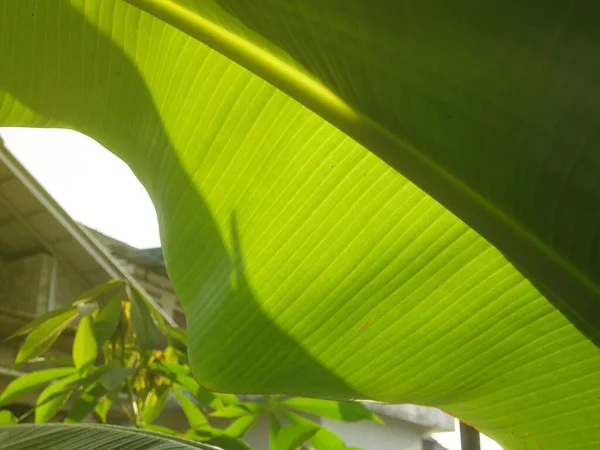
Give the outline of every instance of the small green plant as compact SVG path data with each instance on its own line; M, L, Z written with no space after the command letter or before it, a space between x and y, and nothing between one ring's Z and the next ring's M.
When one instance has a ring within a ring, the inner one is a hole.
M51 311L24 326L7 339L24 336L15 361L16 366L33 361L43 364L44 368L24 375L11 382L0 396L0 409L20 400L24 395L40 390L36 404L26 413L17 418L9 409L0 410L0 424L14 424L33 416L37 424L55 420L69 401L68 411L62 420L67 423L78 423L92 419L104 423L126 423L135 427L208 443L227 449L248 449L241 437L263 416L267 416L270 427L270 448L274 450L293 450L310 441L311 448L340 450L347 448L339 437L308 417L321 416L347 421L366 419L379 420L370 410L360 403L347 403L325 400L277 396L257 396L246 398L230 394L213 393L204 388L193 378L187 360L187 340L186 331L166 324L160 313L141 292L124 280L113 280L81 295L71 306ZM76 325L70 358L43 358L64 330ZM176 430L160 424L161 414L168 410L169 400L176 400L189 422Z

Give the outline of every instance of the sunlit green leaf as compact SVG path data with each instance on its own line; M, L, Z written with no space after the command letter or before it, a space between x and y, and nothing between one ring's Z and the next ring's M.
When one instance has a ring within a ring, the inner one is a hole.
M322 427L310 438L311 443L315 450L344 450L348 449L342 439L332 431L326 428ZM282 414L292 423L298 425L314 425L314 422L300 415L286 411Z
M169 389L162 389L161 391L157 391L157 389L152 389L147 395L144 401L141 417L143 422L146 424L150 424L156 420L160 415L165 407L170 391Z
M135 372L134 368L127 367L111 366L104 366L97 379L109 392L114 391L130 376Z
M98 376L94 376L92 383L96 383L102 388L94 392L93 399L94 404L93 409L102 422L106 422L108 412L113 404L114 399L120 392L126 379L134 373L136 369L113 366L104 366Z
M174 389L173 392L177 398L181 407L185 414L191 428L195 429L204 427L209 424L204 414L197 405L182 392L177 389Z
M197 400L203 405L208 405L215 409L221 409L227 405L232 405L240 402L238 398L232 394L213 393L204 388L193 378L190 376L189 367L171 363L162 363L153 363L149 366L160 372L170 379L184 388Z
M187 333L185 329L172 327L167 325L167 331L170 344L180 352L187 354Z
M60 368L46 369L25 374L20 376L9 383L0 395L0 407L13 402L22 400L23 396L37 389L47 383L72 374L74 373L75 369L71 367L67 368Z
M79 397L69 409L65 422L68 423L74 423L83 421L86 417L94 411L101 398L106 394L106 388L100 384L96 382L84 390Z
M101 285L95 286L82 294L72 303L75 305L80 305L86 303L112 291L115 289L120 288L125 285L125 281L120 279L113 279Z
M228 418L234 418L248 415L253 413L247 409L242 406L232 405L228 405L230 406L225 406L212 412L211 416L217 417Z
M332 431L326 428L322 427L310 439L311 443L315 450L344 450L348 449L342 439Z
M118 326L121 315L121 309L122 291L120 290L115 294L113 295L99 311L94 321L93 327L95 339L99 346L101 345L114 334Z
M203 426L202 428L196 429L191 428L187 430L184 434L184 438L205 442L215 436L215 434L221 435L223 434L222 430L218 429L208 426Z
M381 422L377 415L363 404L358 402L340 402L327 400L306 398L294 397L280 401L281 405L300 411L341 421L351 422L366 419Z
M131 305L131 321L141 348L145 350L152 350L156 348L157 342L157 330L153 318L147 305L141 297L134 291L130 297Z
M73 391L72 383L78 380L78 375L72 375L61 379L45 388L38 397L35 409L35 423L43 423L47 422L55 416L60 411L71 396Z
M77 307L70 306L52 310L38 317L20 328L4 340L7 341L15 337L25 335L29 333L33 330L39 327L40 325L49 320L57 317L62 316L68 312L77 311Z
M95 406L94 411L103 423L107 423L107 416L109 411L113 404L113 398L107 395L101 398Z
M75 319L78 315L77 308L69 308L57 315L53 315L38 323L34 329L29 332L24 342L20 347L14 363L18 364L27 361L41 354L52 346L52 345L60 335Z
M153 320L160 331L163 335L168 336L169 332L163 314L156 303L142 292L135 287L131 286L131 292L134 298L136 298L138 302L140 302L144 304Z
M269 412L268 416L269 424L269 447L273 450L277 450L277 440L279 433L281 429L281 424L275 414Z
M0 410L0 425L4 426L5 425L15 424L18 423L18 419L11 411L5 410Z
M302 444L311 439L319 430L320 426L316 424L308 424L296 425L294 424L281 427L277 434L274 445L270 446L274 450L295 450Z
M53 367L60 366L70 366L70 367L74 366L74 362L71 356L57 357L49 356L45 357L39 356L34 358L29 359L29 363L43 364L47 364Z
M229 425L225 430L225 434L234 437L242 437L254 424L257 420L259 416L257 415L247 415L237 419Z
M91 316L83 316L78 325L73 344L73 359L76 367L80 369L87 364L95 361L98 353L98 349L94 335Z
M85 412L86 414L90 412L97 401L105 392L114 392L125 379L125 378L133 373L133 369L108 366L102 366L92 370L85 376L81 378L78 373L61 379L61 380L48 386L40 395L37 400L35 411L35 415L36 423L46 422L59 412L75 391L89 394L87 395L81 395L76 401L81 401L71 419L76 420Z
M172 363L160 361L158 362L153 362L149 364L149 367L164 374L175 381L179 378L187 377L191 377L189 366L175 363Z

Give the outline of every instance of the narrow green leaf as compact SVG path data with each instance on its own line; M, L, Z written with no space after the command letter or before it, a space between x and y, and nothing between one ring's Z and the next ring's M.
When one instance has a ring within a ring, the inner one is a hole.
M90 316L85 316L80 319L73 345L73 359L76 367L80 369L87 364L95 361L98 355L98 349L92 327L92 320Z
M0 433L1 438L0 449L21 450L85 450L90 449L113 450L121 450L133 448L137 450L185 450L196 449L215 450L215 448L196 442L156 432L128 427L120 427L107 425L87 424L50 424L38 425L22 424L3 427Z
M90 368L90 371L82 375L80 370L75 375L74 379L68 383L67 387L75 389L85 389L94 384L98 381L105 375L113 370L114 370L114 366L104 365L103 366L93 367Z
M330 418L336 420L350 422L367 419L382 423L381 419L372 411L363 404L358 402L341 402L329 400L316 399L300 397L292 397L284 400L280 402L281 405L290 408L307 413Z
M219 435L223 433L223 431L212 427L207 425L207 426L197 429L189 428L184 434L185 438L204 442L209 439L216 435L215 434Z
M280 422L274 413L268 413L269 427L269 434L270 450L278 450L278 445L277 441L279 433L282 427Z
M201 404L210 406L214 409L220 409L227 405L240 404L240 400L234 394L224 394L211 392L203 387L193 378L190 375L189 367L177 364L160 362L162 363L152 363L150 367L160 372L170 379L184 388Z
M315 450L344 450L348 449L341 438L331 430L321 426L314 436L310 440ZM294 413L287 411L281 413L292 423L298 425L318 425L313 421Z
M183 353L187 353L187 331L181 328L177 328L167 325L167 337L168 335L170 345L177 349L179 351Z
M91 386L98 385L97 390L92 394L93 402L88 399L92 404L93 409L104 424L105 423L108 412L113 403L114 399L121 391L125 380L135 372L135 369L116 366L104 366L79 382L80 386ZM82 402L87 401L83 398Z
M192 400L188 398L185 394L177 389L173 389L173 393L177 398L187 418L191 428L196 429L204 427L209 424L203 412L196 406Z
M118 389L121 384L130 376L135 372L134 368L114 366L102 366L102 371L98 377L98 382L102 384L107 390L107 391L112 392Z
M31 358L28 362L39 364L50 364L54 367L59 366L63 366L74 367L74 362L72 356L58 357L51 357L53 356L48 357L38 356L39 357Z
M57 368L47 369L25 374L15 379L9 383L0 396L0 407L20 400L26 394L34 391L43 385L47 383L72 374L74 373L75 369L71 367L66 368Z
M148 365L153 369L159 371L169 378L174 379L179 376L180 377L190 376L191 372L189 366L181 364L160 361L158 362L153 362Z
M135 291L130 295L131 309L131 321L140 347L144 350L152 350L156 348L157 340L157 328L154 322L153 318L147 305L141 297Z
M107 416L109 411L112 406L113 402L113 398L109 395L105 395L105 396L101 398L95 406L94 411L97 415L103 424L107 422Z
M0 410L0 425L4 426L5 425L9 425L18 423L18 419L11 411L7 410ZM0 443L0 447L2 445L1 441ZM1 437L1 432L0 435Z
M316 424L305 424L297 425L293 425L285 426L280 429L277 435L275 447L276 450L295 450L303 444L308 441L319 431L320 427Z
M232 405L237 404L241 401L240 400L237 396L233 394L219 393L209 391L205 388L201 388L207 392L211 392L216 398L224 404L227 405Z
M17 364L27 361L41 354L52 346L52 345L60 335L75 319L78 315L77 308L69 308L57 315L55 315L41 322L30 332L21 346L16 357L15 362Z
M106 393L106 388L97 382L85 389L70 409L65 419L65 423L74 423L83 421L95 409L97 405Z
M120 279L112 279L106 283L96 286L90 289L79 296L77 298L73 303L73 305L80 305L95 299L103 294L109 293L112 290L125 285L125 281Z
M153 322L157 328L164 336L168 336L169 332L161 311L158 310L154 302L149 299L141 292L133 286L130 286L131 297L135 298L137 302L143 304L149 313L153 320Z
M59 412L71 396L74 388L72 384L78 380L78 375L70 375L50 385L43 390L37 399L35 411L35 422L39 424L47 422Z
M94 321L93 328L96 341L98 345L102 345L106 341L114 334L118 326L121 316L122 307L121 303L123 294L122 288L107 301L105 305L101 307Z
M347 448L343 440L336 434L332 431L322 426L310 440L315 450L343 450L347 449Z
M141 416L143 424L150 424L158 418L164 409L171 389L160 389L162 390L153 389L149 392L144 400L143 407L141 411Z
M214 411L210 415L214 417L229 418L235 418L252 414L252 412L242 406L234 405L228 405Z
M77 307L70 306L52 310L38 317L20 328L4 340L5 342L18 336L24 335L29 333L33 330L37 328L45 322L56 317L61 316L66 313L73 311L77 312Z
M189 371L177 365L170 365L163 363L153 364L150 366L170 379L183 387L194 397L199 400L202 399L207 401L201 402L207 404L215 398L210 391L203 392L204 390L196 380L189 375Z
M110 385L115 381L115 373L122 378L130 374L132 369L122 370L108 366L104 366L97 368L93 368L92 371L82 378L78 372L55 383L48 386L39 396L35 407L36 421L44 422L48 420L52 417L63 407L65 402L71 397L74 392L81 392L90 394L85 396L82 395L77 399L82 401L76 411L72 421L76 421L78 416L87 408L88 414L100 397L106 392L111 392L107 387L108 385L114 393L114 387ZM90 403L92 405L85 406Z
M225 429L225 434L234 437L242 437L252 426L258 419L259 415L247 415L249 416L244 416L237 419L232 423Z

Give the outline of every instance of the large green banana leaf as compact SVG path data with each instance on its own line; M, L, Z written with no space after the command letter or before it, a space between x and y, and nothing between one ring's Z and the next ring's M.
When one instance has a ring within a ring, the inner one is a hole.
M208 388L241 393L272 393L418 403L437 406L477 426L509 449L595 449L600 441L600 354L599 350L600 223L600 88L600 33L596 19L600 4L588 1L558 2L353 0L131 0L134 6L121 0L0 0L0 125L73 128L92 137L129 163L157 206L169 272L188 317L191 361L196 378Z
M171 436L138 429L113 426L85 424L69 425L57 424L0 426L0 450L120 450L124 449L139 450L190 450L194 449L219 450L215 447Z

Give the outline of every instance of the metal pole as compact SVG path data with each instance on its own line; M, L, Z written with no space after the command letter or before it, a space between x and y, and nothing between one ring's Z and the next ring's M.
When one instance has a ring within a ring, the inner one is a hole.
M460 421L461 450L481 450L480 443L480 437L478 431L472 427Z

